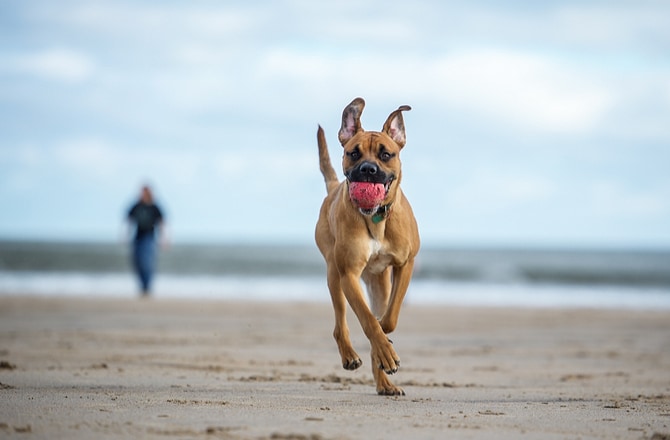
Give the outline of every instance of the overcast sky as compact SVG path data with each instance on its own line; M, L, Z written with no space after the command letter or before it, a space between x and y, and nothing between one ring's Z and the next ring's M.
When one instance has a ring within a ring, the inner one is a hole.
M362 119L364 128L378 131L389 113L404 103L414 108L405 115L408 142L401 155L404 164L403 187L415 209L424 243L461 245L670 246L670 3L663 1L349 1L176 1L6 0L0 3L0 238L118 240L126 210L144 182L151 182L165 211L174 241L269 241L309 243L325 189L318 167L315 133L318 123L325 128L333 160L340 170L341 147L336 141L343 108L356 96L367 99Z

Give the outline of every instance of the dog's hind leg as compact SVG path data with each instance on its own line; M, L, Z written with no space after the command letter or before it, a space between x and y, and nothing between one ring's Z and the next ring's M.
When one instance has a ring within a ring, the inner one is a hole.
M394 331L396 327L401 306L408 288L412 274L414 264L414 260L411 259L403 266L393 268L393 284L388 307L384 315L380 320L380 324L384 332L388 334Z
M345 296L341 288L339 274L336 268L329 264L328 271L328 285L335 315L335 326L333 335L336 342L341 356L343 368L349 370L354 370L358 368L362 365L362 361L351 344L346 316L346 312L347 304Z

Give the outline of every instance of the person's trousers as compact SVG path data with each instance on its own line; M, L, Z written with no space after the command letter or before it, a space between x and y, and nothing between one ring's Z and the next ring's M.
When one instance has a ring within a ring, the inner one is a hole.
M150 290L155 268L156 253L156 249L155 241L153 236L147 236L134 240L133 259L133 263L135 271L139 279L142 292L146 295Z

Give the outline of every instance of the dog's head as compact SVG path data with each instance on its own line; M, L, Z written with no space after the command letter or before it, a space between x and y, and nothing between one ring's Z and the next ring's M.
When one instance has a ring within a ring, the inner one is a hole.
M401 112L411 110L411 106L403 105L391 113L384 124L381 132L366 131L361 127L360 117L366 102L361 98L356 98L343 110L342 123L338 136L344 149L343 164L344 174L349 182L366 182L384 185L384 199L373 208L361 209L362 213L366 215L374 214L380 206L390 204L394 200L401 177L401 165L399 154L406 141L404 123Z

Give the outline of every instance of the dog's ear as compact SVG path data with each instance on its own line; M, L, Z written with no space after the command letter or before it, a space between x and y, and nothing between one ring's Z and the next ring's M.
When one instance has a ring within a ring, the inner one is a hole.
M406 142L404 122L402 112L411 110L411 107L407 105L403 105L390 114L385 123L382 131L392 138L400 148L403 148Z
M342 124L338 136L340 142L343 146L357 133L363 130L361 126L360 119L365 103L365 101L360 97L353 100L344 110L342 116Z

